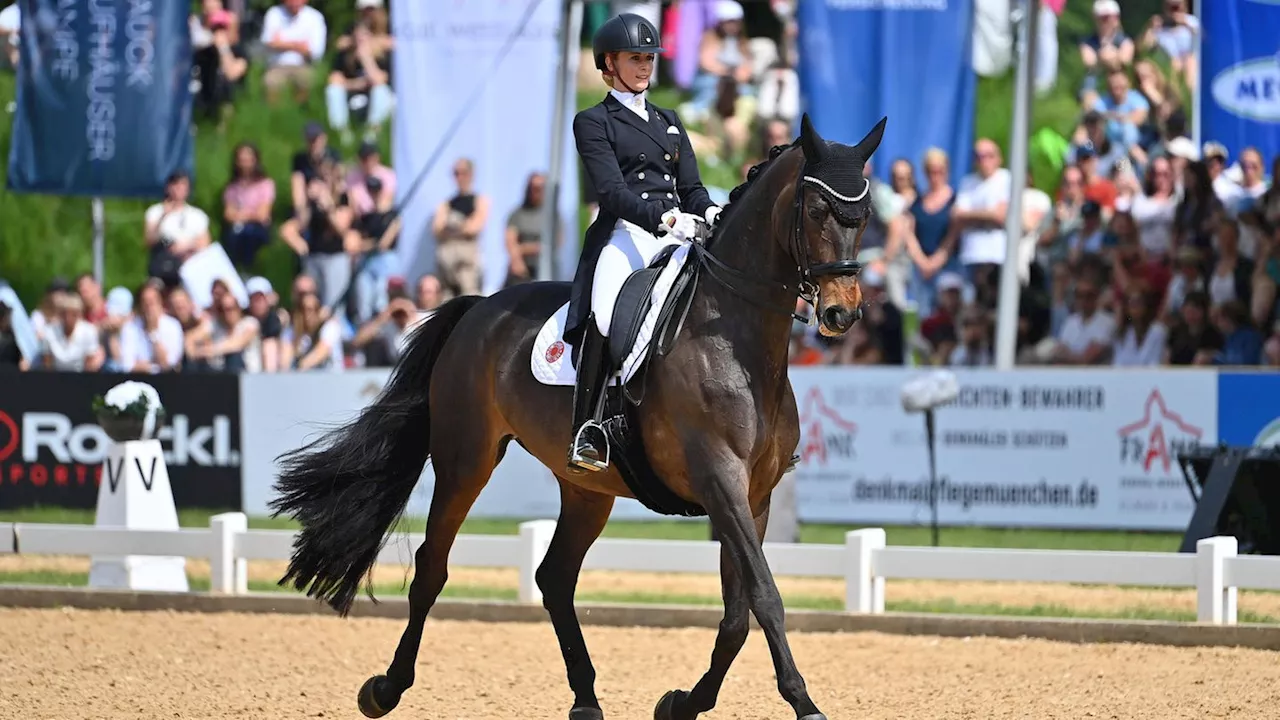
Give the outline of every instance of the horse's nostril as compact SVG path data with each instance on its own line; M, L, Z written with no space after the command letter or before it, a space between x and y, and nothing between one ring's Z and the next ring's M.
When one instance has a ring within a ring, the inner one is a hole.
M862 319L863 313L861 306L858 306L853 309L851 313L851 324L857 322Z

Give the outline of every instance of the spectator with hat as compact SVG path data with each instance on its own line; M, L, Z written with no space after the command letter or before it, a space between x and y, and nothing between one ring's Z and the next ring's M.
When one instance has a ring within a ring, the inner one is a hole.
M946 365L958 340L956 329L960 314L964 304L965 281L958 272L944 271L937 277L936 286L937 293L935 305L932 312L920 324L920 335L928 344L932 365Z
M1073 133L1072 142L1066 153L1065 160L1067 164L1083 165L1085 161L1092 159L1096 162L1086 169L1086 186L1092 182L1094 178L1109 178L1116 164L1128 157L1128 152L1124 146L1118 143L1113 143L1107 134L1106 118L1097 110L1093 109L1084 113L1080 124ZM1108 203L1096 197L1103 206L1114 207L1114 198Z
M279 372L285 369L281 341L285 320L278 306L279 300L270 281L263 277L257 276L249 279L245 285L249 298L248 315L258 321L261 358L260 372Z
M295 153L292 159L290 186L292 206L295 214L301 214L307 206L307 184L320 176L322 170L330 166L339 164L341 160L339 153L328 144L328 136L323 126L319 122L311 121L304 126L303 134L306 145L304 149Z
M1096 31L1079 42L1079 53L1086 72L1081 101L1087 108L1098 98L1098 77L1114 70L1123 70L1133 64L1135 49L1134 41L1125 34L1121 25L1119 3L1115 0L1095 0L1092 10Z
M105 355L103 370L110 372L124 372L128 369L123 364L120 337L123 326L132 320L133 304L133 293L123 286L117 286L108 292L105 303L106 318L99 323L100 336Z
M328 29L323 13L307 5L308 0L282 0L281 4L271 7L264 15L261 40L268 52L267 61L268 68L263 77L269 103L275 104L281 92L292 87L294 100L301 105L307 101L315 76L315 64L324 56Z
M181 283L180 269L187 259L211 245L209 218L204 211L188 203L190 192L190 179L185 171L179 170L171 174L166 181L164 201L150 206L144 214L144 240L150 252L148 271L149 275L162 281L166 287L175 287Z
M235 91L241 85L249 66L248 56L239 40L238 21L234 14L226 10L220 0L203 0L204 10L201 16L202 23L197 24L198 33L193 33L192 67L198 88L193 99L197 115L218 120L220 129L232 110Z
M902 312L892 301L887 293L883 274L868 267L861 276L860 286L863 290L864 308L863 320L856 325L865 325L867 329L874 337L883 354L883 363L890 365L900 365L904 364L905 350Z
M399 235L400 222L393 215L396 186L396 176L393 170L381 163L380 153L375 144L365 142L358 150L359 164L351 170L347 180L348 195L354 217L349 245L358 246L361 254L356 281L356 322L366 321L385 308L387 301L387 280L399 266L395 251Z
M403 351L407 337L419 321L419 314L413 300L409 297L402 278L388 288L388 303L361 327L352 341L353 347L364 351L366 367L393 367Z
M1229 158L1229 152L1223 144L1215 141L1206 141L1203 146L1200 156L1207 168L1214 192L1224 205L1230 203L1239 191L1239 185L1226 174Z

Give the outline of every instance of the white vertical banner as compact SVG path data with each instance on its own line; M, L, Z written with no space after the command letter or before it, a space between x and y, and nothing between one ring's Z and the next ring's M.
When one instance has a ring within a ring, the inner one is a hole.
M392 0L392 28L396 43L394 81L397 100L393 158L403 194L443 143L446 147L404 209L402 238L398 247L404 272L411 278L435 269L435 240L429 229L436 206L457 193L451 169L458 158L470 158L475 164L475 192L490 197L490 216L480 239L484 294L492 293L503 285L509 263L503 235L507 216L521 204L528 175L548 170L558 54L559 0ZM568 138L560 207L567 251L576 249L578 192L576 154ZM461 118L455 134L445 138ZM568 123L559 132L572 133Z

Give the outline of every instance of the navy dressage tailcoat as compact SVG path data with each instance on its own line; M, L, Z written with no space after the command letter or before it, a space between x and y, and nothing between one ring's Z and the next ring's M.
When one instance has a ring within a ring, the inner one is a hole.
M601 102L578 113L573 124L576 146L586 173L586 181L593 187L599 203L599 214L587 231L574 280L564 340L574 346L580 342L590 310L591 288L597 260L601 251L608 244L618 219L628 221L651 233L657 233L663 213L674 208L702 217L714 205L701 181L697 163L685 128L674 111L660 108L645 100L649 118L647 122L622 104L612 93Z

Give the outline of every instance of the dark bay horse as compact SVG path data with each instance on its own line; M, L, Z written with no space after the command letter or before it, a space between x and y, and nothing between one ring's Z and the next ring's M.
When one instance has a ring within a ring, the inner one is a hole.
M822 140L805 117L799 139L753 170L747 182L735 189L712 240L693 249L702 273L681 331L667 355L650 357L640 430L650 465L673 493L704 508L720 540L724 613L707 672L689 691L669 691L655 706L657 720L687 720L713 708L727 671L746 640L753 612L770 646L780 693L802 720L825 720L808 693L787 643L782 602L762 549L770 498L799 442L798 410L787 373L789 339L796 296L810 300L824 335L841 335L860 317L858 246L872 205L863 166L882 140L885 119L854 147ZM633 496L617 472L567 473L565 449L570 439L571 389L541 385L531 374L530 353L540 327L570 296L566 283L530 283L486 297L460 297L445 304L416 330L382 394L352 422L283 457L273 510L295 517L302 525L283 585L289 583L346 614L396 519L400 516L428 458L434 463L435 482L424 542L416 552L408 624L386 674L369 678L358 694L359 709L370 718L391 712L415 678L415 665L426 618L446 582L448 554L462 523L512 438L553 471L559 480L562 507L552 542L535 576L561 648L574 700L570 720L603 719L594 688L595 674L573 606L575 587L584 556L606 524L615 498Z

